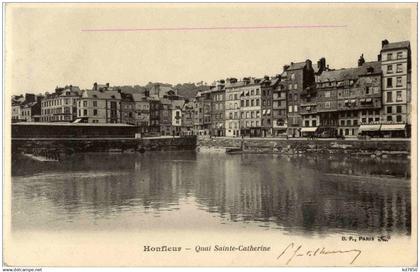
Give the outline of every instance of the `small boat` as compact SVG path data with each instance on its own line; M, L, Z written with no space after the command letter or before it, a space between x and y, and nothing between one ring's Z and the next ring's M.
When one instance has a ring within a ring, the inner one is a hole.
M238 154L242 154L243 152L244 151L240 148L226 148L226 154L231 154L229 155Z

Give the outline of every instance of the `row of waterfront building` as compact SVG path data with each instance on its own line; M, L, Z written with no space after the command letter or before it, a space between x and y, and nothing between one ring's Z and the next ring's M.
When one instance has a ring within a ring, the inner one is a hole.
M53 94L16 96L12 98L12 121L51 122L124 123L138 126L142 132L157 135L185 135L242 136L261 137L278 136L299 137L307 135L314 135L322 137L334 137L338 135L353 137L363 134L402 137L409 137L411 124L411 49L408 41L390 43L384 39L377 60L366 62L362 54L353 68L331 69L324 58L314 63L310 60L285 65L279 75L260 78L247 77L242 79L229 78L215 82L210 86L203 88L189 97L178 95L177 89L155 83L152 87L129 90L95 84L91 90L81 90L74 85L56 89Z

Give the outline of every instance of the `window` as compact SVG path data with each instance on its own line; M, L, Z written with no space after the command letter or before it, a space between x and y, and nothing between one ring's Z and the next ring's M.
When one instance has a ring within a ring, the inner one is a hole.
M83 115L86 116L87 116L87 110L85 108L83 111Z
M310 122L308 121L310 120L306 120L305 123L305 127L309 127Z
M356 126L358 125L358 120L353 120L353 125Z
M392 65L387 65L387 73L392 73L393 72Z
M289 84L288 86L289 90L292 90L292 84Z
M294 112L298 112L298 106L296 105L294 105Z
M294 89L297 89L297 83L294 84Z
M402 91L397 91L396 94L396 100L397 102L401 102L403 100L402 97Z
M259 106L260 102L260 100L258 99L256 99L256 106Z
M392 53L388 53L387 56L387 60L392 60Z
M347 120L347 126L351 126L351 120Z
M386 102L392 102L392 92L388 92L386 93L387 95Z
M231 111L229 114L229 119L233 119L233 113Z
M330 108L331 107L330 102L325 102L325 108Z
M291 113L293 112L293 107L291 106L288 107L288 112Z
M83 107L87 107L87 101L83 101Z
M253 110L251 113L251 118L254 118L255 115L253 114L255 114Z
M294 80L295 78L295 74L293 72L291 75L291 80Z
M396 113L402 113L402 107L401 106L397 106L396 109Z
M366 123L366 118L362 118L362 123Z
M387 112L388 114L392 113L392 106L388 106L390 107L387 107Z
M345 124L345 120L341 120L340 122L341 126L344 126Z
M259 118L260 116L260 111L256 111L256 118Z
M396 121L399 122L403 121L402 120L402 116L401 115L397 115L396 117Z
M396 87L397 86L398 87L402 87L402 77L397 77Z
M244 100L241 100L241 107L244 107Z
M387 116L387 121L393 121L392 116Z
M402 59L403 57L403 52L397 52L397 59Z
M312 126L315 127L316 125L316 120L312 120Z
M97 114L97 109L94 109L93 111L93 115L96 116ZM131 114L131 113L130 112L130 114Z
M393 78L387 78L387 88L391 88L393 86L392 79Z
M252 98L251 102L251 106L254 106L254 100Z
M93 107L97 107L97 101L93 101Z
M246 100L246 107L250 106L249 105L249 100Z
M395 72L400 73L404 72L403 71L402 68L402 64L397 64L397 71Z
M237 94L234 94L234 99L237 100Z
M296 101L297 101L297 94L294 94L294 96L293 100Z
M325 93L325 97L328 98L330 97L330 91L326 91Z
M256 95L259 95L260 94L260 90L258 89L256 89Z

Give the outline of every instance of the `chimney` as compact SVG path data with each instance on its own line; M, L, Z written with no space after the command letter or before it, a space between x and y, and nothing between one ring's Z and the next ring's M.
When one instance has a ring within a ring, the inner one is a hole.
M264 78L264 80L269 80L270 79L268 75L265 75Z
M287 65L284 65L283 68L283 72L284 72L291 66Z
M378 54L377 57L378 61L381 61L381 54Z
M326 60L323 56L322 59L321 57L317 63L318 68L318 72L323 72L326 68Z
M362 54L359 59L358 62L358 67L361 67L365 62L363 55L364 54Z
M109 85L111 84L107 83L106 84L107 89L111 86Z
M386 38L385 40L382 40L382 49L385 45L389 44L389 42Z
M95 82L93 88L93 90L97 90L97 86L98 86L97 82Z

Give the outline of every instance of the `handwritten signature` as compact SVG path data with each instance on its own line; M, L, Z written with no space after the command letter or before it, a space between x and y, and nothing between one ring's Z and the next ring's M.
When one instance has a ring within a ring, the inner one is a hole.
M354 257L350 263L350 264L354 264L358 257L361 255L362 251L358 249L342 250L328 250L324 247L320 248L316 248L315 250L310 250L304 249L302 245L301 244L296 246L293 242L289 244L277 258L278 260L282 258L286 258L288 257L286 264L288 265L291 261L297 257L301 257L305 256L310 257L314 257L323 255L342 254L350 254Z

